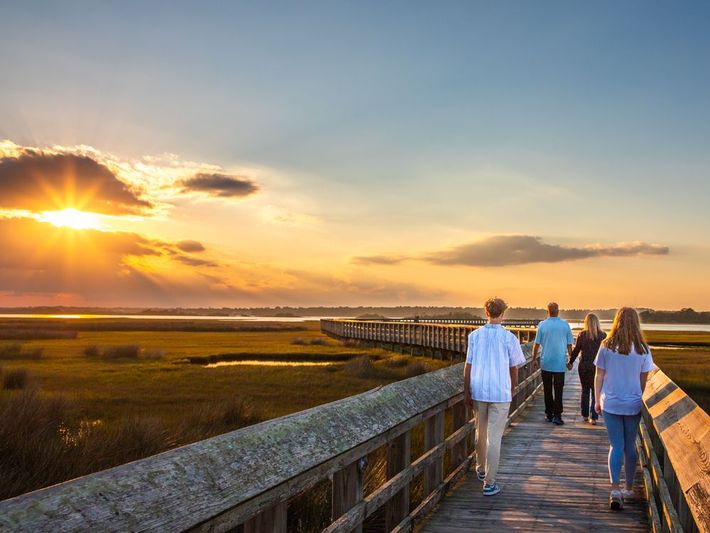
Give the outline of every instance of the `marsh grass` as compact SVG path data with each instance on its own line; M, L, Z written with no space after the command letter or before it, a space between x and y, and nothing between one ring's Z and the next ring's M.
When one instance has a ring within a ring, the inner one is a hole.
M414 377L428 372L432 370L432 367L420 361L413 361L405 367L405 371L404 375L406 379L407 378Z
M29 417L27 423L19 424L13 443L22 435L29 454L22 466L6 474L9 463L1 461L2 497L7 497L219 434L264 420L288 414L365 391L404 377L405 366L390 368L384 364L392 354L383 350L356 346L349 348L323 337L316 322L301 324L298 336L307 342L303 345L293 345L294 332L290 330L266 331L86 331L82 329L78 337L23 342L20 353L42 347L44 351L41 359L22 359L22 367L29 375L25 389L0 390L0 407L7 414L0 422L8 432L7 421ZM241 358L279 360L335 360L343 363L366 354L374 367L360 376L347 374L342 363L323 367L274 367L242 366L205 369L200 366L181 363L191 357L212 357L204 354ZM24 400L25 409L10 408L8 402L32 390L35 382L43 384L32 409ZM61 425L47 415L50 403L60 397L70 397L60 418ZM108 359L103 355L107 347L132 347L118 350ZM34 431L32 427L55 428L47 433ZM5 365L3 376L18 369ZM5 486L6 477L13 480ZM3 434L3 445L8 442Z
M318 337L310 339L306 339L299 337L292 340L291 344L299 346L326 346L331 345L326 338Z
M700 347L695 347L679 349L664 349L660 347L652 348L652 356L656 364L703 409L710 414L710 348Z
M359 378L368 379L380 378L384 376L384 368L375 366L369 357L365 356L361 356L351 360L344 364L344 372L348 375Z
M125 359L138 360L140 353L140 346L132 344L130 345L120 345L103 348L101 352L101 357L106 360L114 360Z
M103 348L96 345L92 345L86 346L83 350L83 355L88 358L99 359L106 361L136 361L140 360L151 361L157 361L162 360L165 355L165 351L156 349L144 350L138 345L131 344L127 345L120 345L104 347Z
M29 372L23 368L17 368L15 369L2 371L2 379L3 389L8 390L14 390L23 389L28 385L30 378Z
M25 339L53 339L76 338L80 332L100 331L109 332L133 331L176 332L286 332L308 331L309 327L305 323L261 322L208 319L193 320L187 319L133 319L116 317L118 318L90 318L72 319L50 318L6 318L0 319L3 326L0 330L8 335L18 335Z
M75 339L78 335L78 331L64 330L12 329L2 329L0 332L0 340L45 340L68 339Z
M411 357L395 355L387 359L384 364L391 368L398 368L405 367L411 363Z
M0 487L0 500L79 476L159 453L173 447L213 436L258 422L262 419L257 410L242 398L236 397L223 400L215 400L189 410L186 416L177 423L149 415L131 415L109 422L79 418L81 407L61 396L44 394L38 389L29 389L3 398L0 402L0 478L4 480Z
M22 344L18 343L8 344L9 345L0 346L0 360L26 359L35 360L41 359L45 350L40 347L33 347L25 349Z

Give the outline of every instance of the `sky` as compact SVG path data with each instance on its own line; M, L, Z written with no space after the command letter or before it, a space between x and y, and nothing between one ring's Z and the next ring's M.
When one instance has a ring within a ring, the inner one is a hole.
M569 308L622 306L710 309L710 213L710 32L706 32L710 6L707 2L447 2L100 2L74 1L4 3L0 31L0 306L43 305L155 306L388 305L478 305L495 294L515 306L543 306L552 299Z

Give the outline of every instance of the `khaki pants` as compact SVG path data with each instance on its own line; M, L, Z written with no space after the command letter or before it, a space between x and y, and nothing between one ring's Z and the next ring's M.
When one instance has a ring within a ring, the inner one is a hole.
M491 402L475 401L476 421L476 449L477 471L485 473L485 483L492 486L495 482L499 464L501 442L510 408L510 402Z

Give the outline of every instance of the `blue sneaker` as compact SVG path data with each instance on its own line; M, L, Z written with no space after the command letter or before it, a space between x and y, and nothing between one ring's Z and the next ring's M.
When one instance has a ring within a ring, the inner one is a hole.
M485 473L480 471L477 468L476 471L476 475L478 480L480 481L484 481L485 479Z
M497 485L497 483L492 484L494 485L484 485L483 490L483 495L486 496L492 496L496 495L501 492L501 488Z

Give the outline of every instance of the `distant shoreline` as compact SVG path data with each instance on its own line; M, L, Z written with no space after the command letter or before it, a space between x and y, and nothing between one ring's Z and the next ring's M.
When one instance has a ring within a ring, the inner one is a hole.
M79 321L86 322L123 320L127 321L168 322L172 321L179 322L207 323L211 321L236 324L277 322L294 324L312 321L318 321L322 318L354 318L330 315L326 316L257 316L195 315L172 315L132 314L115 312L111 314L86 313L74 312L52 313L10 313L0 312L0 320L4 319L9 321L62 320L68 322ZM643 323L644 329L651 331L687 331L710 332L710 324L698 323L684 323L668 322L666 323ZM583 320L566 317L562 317L567 319L573 329L577 330L583 328ZM606 330L610 329L611 319L601 319L602 327ZM425 322L428 317L421 316L421 321ZM377 320L377 317L369 317L370 320ZM402 317L390 317L395 319Z
M121 317L206 318L291 318L296 319L328 317L351 318L368 318L375 319L380 317L403 318L459 318L463 319L486 316L483 309L474 307L439 307L417 306L384 307L364 306L359 307L337 306L288 307L220 308L177 308L109 307L35 306L31 307L12 307L0 308L0 315L12 316L21 315L65 316L70 315L92 315ZM639 308L642 322L660 324L710 324L710 311L697 311L687 308L676 311L658 310ZM561 317L570 321L582 320L588 312L593 312L603 320L612 320L616 310L610 309L562 309ZM533 308L510 308L505 317L512 319L544 319L546 315L545 309Z

